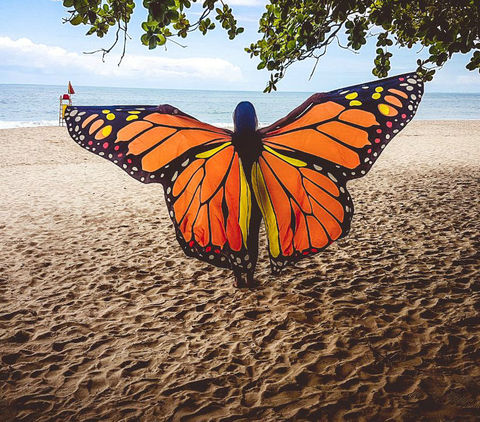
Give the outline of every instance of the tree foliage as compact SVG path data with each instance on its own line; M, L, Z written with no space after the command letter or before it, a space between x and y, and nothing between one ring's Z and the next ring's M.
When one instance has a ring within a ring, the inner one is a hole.
M392 52L388 48L394 45L411 48L420 44L428 48L428 58L417 60L418 67L417 71L422 74L425 80L431 80L436 68L441 66L457 52L466 53L473 51L470 61L467 65L468 70L480 69L480 0L474 0L330 0L272 0L260 20L259 32L263 33L263 38L250 46L247 50L252 56L258 56L260 60L259 69L266 67L272 74L266 90L270 91L284 75L288 67L294 62L312 57L318 59L327 52L327 48L333 41L341 45L339 35L344 32L347 40L345 47L355 51L360 49L366 44L369 37L376 39L376 54L372 73L378 77L386 77L391 67Z
M364 47L370 37L376 40L376 56L374 60L372 73L378 77L386 77L391 67L391 47L395 45L410 48L422 46L428 49L426 58L417 60L418 70L426 80L431 80L437 68L442 66L456 53L472 53L467 69L480 71L480 0L271 0L259 21L259 33L264 36L245 50L253 57L259 57L258 69L265 68L272 72L265 91L270 92L283 77L291 64L309 58L320 59L326 52L329 45L335 42L342 47L357 51ZM186 14L196 0L143 0L143 6L147 11L147 19L142 24L142 43L152 49L178 37L185 38L190 32L199 30L203 35L216 27L211 18L218 21L231 40L244 31L239 27L230 7L221 0L203 0L201 16L191 22ZM101 50L105 55L115 46L123 33L124 52L127 38L127 27L135 7L135 0L64 0L63 5L68 8L69 17L64 19L74 25L84 24L89 26L87 34L102 37L107 34L110 28L116 28L115 42L110 48ZM345 45L340 41L343 36L346 40Z
M209 17L212 13L231 39L243 32L243 28L239 27L230 7L221 0L205 0L202 5L203 10L200 16L191 22L187 16L187 10L191 8L192 4L191 0L143 0L143 6L147 12L147 18L141 25L144 32L141 37L142 43L150 49L163 45L169 40L174 41L175 37L186 38L189 32L198 30L204 35L215 28L215 24ZM135 6L135 0L63 0L63 4L68 10L69 15L64 21L76 25L83 24L89 26L87 35L95 34L101 38L105 36L111 28L115 28L115 41L109 48L100 50L104 56L113 49L123 34L123 59L128 33L128 25L131 19Z

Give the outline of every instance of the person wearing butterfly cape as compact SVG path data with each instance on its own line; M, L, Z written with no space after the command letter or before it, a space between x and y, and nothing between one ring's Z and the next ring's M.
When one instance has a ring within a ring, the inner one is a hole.
M82 147L111 161L140 182L163 184L167 208L175 228L177 240L186 254L217 266L233 270L237 287L254 286L254 272L257 261L259 228L263 219L266 229L271 268L275 274L286 265L318 253L336 240L348 235L354 207L345 183L367 173L391 139L413 118L423 93L423 83L417 74L409 73L312 96L285 117L267 127L259 128L254 107L250 102L240 102L233 113L234 130L223 129L202 122L170 105L150 106L108 106L104 107L72 106L67 108L65 117L69 134Z

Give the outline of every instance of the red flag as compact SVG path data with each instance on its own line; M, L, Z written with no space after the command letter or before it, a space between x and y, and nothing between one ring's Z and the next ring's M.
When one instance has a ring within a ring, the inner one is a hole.
M75 94L75 92L72 85L70 81L69 80L68 87L68 94Z

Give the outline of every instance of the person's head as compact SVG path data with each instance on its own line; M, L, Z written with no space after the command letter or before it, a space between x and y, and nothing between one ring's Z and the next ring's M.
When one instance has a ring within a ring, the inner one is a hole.
M244 101L239 103L236 107L233 113L234 127L235 133L253 132L257 130L258 122L254 106L248 101Z

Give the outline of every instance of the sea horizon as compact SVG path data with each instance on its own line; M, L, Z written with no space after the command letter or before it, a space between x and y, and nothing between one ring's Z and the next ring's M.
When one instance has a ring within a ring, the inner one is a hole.
M256 108L260 125L267 125L286 115L310 96L314 92L300 91L283 91L266 94L260 91L183 89L169 88L103 87L96 86L76 85L73 97L73 105L80 105L159 104L171 104L183 111L203 121L225 127L232 126L232 112L238 102L247 100L252 102ZM51 126L58 126L59 96L67 91L65 85L13 84L0 84L0 129L20 127ZM415 118L417 120L480 120L480 93L450 92L429 92L427 84L427 89Z
M211 91L216 92L252 92L264 94L262 91L256 90L234 90L218 89L214 90L210 89L199 89L177 88L146 88L130 86L100 85L89 85L75 84L75 89L79 87L82 88L97 88L106 89L110 88L115 89L127 89L142 90L146 89L172 91L202 91L207 92ZM0 87L5 86L34 86L57 87L67 89L67 84L45 84L23 83L0 83ZM476 95L480 95L480 91L469 92L459 91L431 91L431 93L438 94L457 94ZM267 95L278 93L301 93L310 94L314 91L300 91L281 90L277 91L273 91L270 93L264 93ZM427 82L426 86L428 86Z

